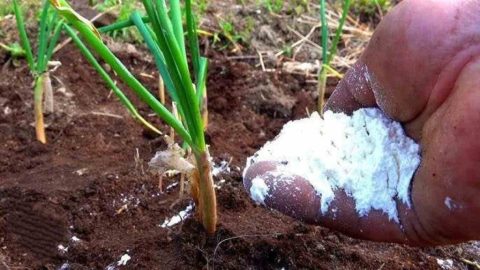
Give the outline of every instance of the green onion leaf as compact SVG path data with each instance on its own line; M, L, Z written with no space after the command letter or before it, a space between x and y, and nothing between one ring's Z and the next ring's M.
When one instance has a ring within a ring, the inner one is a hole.
M121 103L125 106L132 116L133 118L137 120L151 130L158 134L163 134L150 123L143 118L138 112L135 107L122 91L119 89L113 80L97 61L94 56L90 51L83 43L72 28L65 24L64 26L67 33L72 39L81 52L87 60L95 69L106 83L108 86L116 95L120 100Z
M23 48L25 50L26 56L27 61L31 71L35 70L35 64L33 55L30 43L28 36L26 32L24 20L21 8L18 4L17 0L13 0L14 7L14 11L16 18L17 27L19 31L20 41Z

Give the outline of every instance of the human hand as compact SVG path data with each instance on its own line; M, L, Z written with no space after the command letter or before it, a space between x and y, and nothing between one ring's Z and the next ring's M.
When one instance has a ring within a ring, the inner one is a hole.
M480 0L428 0L422 1L404 0L388 14L380 24L361 58L339 84L326 105L326 110L349 113L363 107L378 107L391 118L402 123L407 134L420 144L422 160L412 182L411 191L411 208L399 201L397 205L399 223L392 221L381 211L370 211L367 216L360 217L355 210L355 202L341 190L336 190L331 209L337 209L335 213L329 212L322 214L320 210L320 198L310 183L299 176L292 181L283 181L279 178L266 177L269 171L275 170L277 161L254 163L245 173L244 184L248 192L253 178L263 177L267 186L274 187L264 201L267 206L307 222L325 226L358 238L380 241L404 243L412 245L432 245L447 244L480 239L480 140L476 137L480 136L480 27Z

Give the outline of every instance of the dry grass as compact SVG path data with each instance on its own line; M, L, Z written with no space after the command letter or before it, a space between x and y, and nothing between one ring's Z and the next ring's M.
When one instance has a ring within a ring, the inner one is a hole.
M231 19L238 32L242 30L242 22L249 18L255 20L255 25L251 40L241 52L231 51L233 55L228 58L247 61L255 58L258 67L267 72L275 72L280 66L284 72L302 74L308 77L308 82L316 85L317 73L320 66L322 52L321 39L320 7L317 1L308 1L307 8L298 14L285 11L291 10L296 6L284 7L283 12L276 14L270 14L254 3L241 4L231 3L231 9L226 9L223 2L228 0L222 0L222 3L212 2L212 9L217 17L242 18L237 20ZM375 22L385 13L380 11L369 22L361 22L358 14L351 11L345 23L343 33L336 56L332 59L329 77L340 78L358 59L367 45L373 33ZM337 28L342 11L339 2L328 1L327 20L330 34L333 36ZM214 20L209 16L205 16L202 28L212 33L216 32Z
M375 26L371 23L361 23L358 18L355 18L349 15L344 26L344 30L337 54L333 59L331 65L334 69L340 73L344 72L354 64L360 56L371 37ZM310 25L311 30L307 33L299 33L293 29L289 29L292 31L300 38L298 44L294 43L296 46L296 53L299 53L303 49L314 49L320 52L322 48L319 40L311 40L310 36L313 36L313 32L320 31L321 24L318 15L314 17L308 14L303 14L297 18L298 23ZM339 19L341 15L341 9L328 3L327 20L329 28L329 32L333 35L338 26ZM319 14L319 5L311 3L310 6L312 10L314 10L313 14ZM339 74L335 74L335 72L330 72L332 76L339 76ZM313 59L318 61L321 59Z

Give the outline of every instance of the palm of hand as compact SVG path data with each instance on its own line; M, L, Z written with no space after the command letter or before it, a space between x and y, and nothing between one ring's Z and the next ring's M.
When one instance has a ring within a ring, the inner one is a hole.
M414 178L412 189L413 206L409 208L399 202L397 206L400 218L400 225L390 221L381 213L373 211L366 217L359 218L354 209L354 202L340 190L333 203L338 210L336 214L319 215L318 210L319 199L312 187L300 178L289 184L300 188L303 194L302 199L292 198L280 191L267 202L269 206L306 221L319 223L357 237L381 241L390 241L421 245L452 243L467 240L480 238L480 141L476 138L480 131L480 56L480 31L477 26L480 21L480 1L470 0L455 1L441 0L415 1L405 0L389 14L379 26L368 47L357 64L351 69L340 83L327 104L327 110L350 112L358 108L377 106L394 119L403 123L406 130L422 147L422 162ZM248 190L250 180L273 168L273 164L260 163L248 170L245 181Z

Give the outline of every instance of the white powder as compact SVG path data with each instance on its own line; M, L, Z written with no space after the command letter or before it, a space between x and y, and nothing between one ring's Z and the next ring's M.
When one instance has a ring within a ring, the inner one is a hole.
M454 264L453 265L453 260L451 259L447 259L445 260L437 258L436 261L437 259L437 264L442 268L440 269L448 270L453 268Z
M445 206L450 210L452 211L456 209L463 208L461 204L458 203L451 198L450 197L446 197L444 201Z
M444 201L444 203L450 211L451 210L453 209L451 208L454 208L453 200L449 197L446 197Z
M57 246L58 251L63 254L64 253L68 252L69 247L67 246L66 248L64 245L60 244Z
M262 178L258 177L257 177L252 180L252 183L250 189L250 195L253 200L259 204L264 204L265 197L266 197L269 191L269 189Z
M223 160L219 163L221 164L213 164L212 173L213 176L218 176L223 173L230 173L231 169L229 166L230 164L230 162L225 160Z
M411 179L420 162L419 147L414 141L406 136L400 124L388 118L379 109L369 108L355 111L352 116L341 113L325 112L323 120L316 112L308 118L290 122L285 125L279 136L273 141L269 142L252 157L248 159L246 171L251 164L260 161L276 161L281 163L271 175L282 175L282 180L289 179L296 175L307 179L321 197L321 213L326 213L334 197L334 190L342 189L355 200L357 214L361 216L368 214L372 209L380 210L387 214L390 219L398 222L398 217L395 199L399 199L410 207L409 190ZM255 201L260 202L268 195L268 188L263 181L254 179L250 190L251 196Z
M187 218L188 217L189 217L193 209L194 205L195 204L189 204L185 209L181 211L176 215L172 217L169 219L167 218L160 226L160 227L165 228L173 226L181 222Z
M128 254L124 254L117 263L118 266L125 266L127 263L131 258Z

